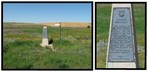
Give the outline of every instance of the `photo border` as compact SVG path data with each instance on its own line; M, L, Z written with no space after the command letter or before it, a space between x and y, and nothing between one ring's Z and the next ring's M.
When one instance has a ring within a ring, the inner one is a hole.
M106 4L119 3L129 3L134 4L132 3L137 4L135 3L140 4L145 4L145 39L144 37L145 41L144 45L145 43L145 63L144 68L97 68L97 16L95 16L95 70L146 70L147 60L146 61L147 55L147 44L146 46L147 38L147 31L146 33L147 25L147 2L95 2L95 15L97 15L97 4ZM134 20L134 18L133 19L133 23L135 23ZM134 17L134 13L133 16Z
M77 70L82 71L80 70L84 71L88 70L86 71L93 71L93 1L1 1L1 25L2 23L1 30L1 35L3 35L3 4L6 3L43 3L47 4L48 3L60 3L58 4L67 3L81 3L88 4L86 3L91 4L91 28L90 26L91 30L91 68L90 69L4 69L3 66L3 36L1 36L1 40L2 38L1 43L2 41L1 50L1 70L4 71L4 70L7 71L13 70L14 72L14 70L17 71L15 70L19 71L24 70L22 71L27 70L29 71L30 70L30 71L35 70L43 71L48 70L52 71L51 70L57 71L60 70L64 71L63 70L67 71L71 71L75 70L76 71Z

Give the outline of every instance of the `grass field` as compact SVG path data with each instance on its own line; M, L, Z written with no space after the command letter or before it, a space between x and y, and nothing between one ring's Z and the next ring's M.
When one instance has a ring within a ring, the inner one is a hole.
M97 29L97 43L101 43L99 42L105 43L104 46L97 46L97 61L96 65L97 63L97 68L105 68L106 60L106 51L107 47L106 43L108 42L109 30L110 22L111 8L111 4L97 4L97 11L96 15L97 17L96 21L97 19L97 25L96 23ZM135 4L133 5L134 11L135 23L136 29L137 41L137 45L140 50L143 49L145 49L145 5L143 4ZM145 50L143 51L139 51L138 56L139 54L139 62L140 68L144 68L145 62ZM98 48L99 47L101 48Z
M91 28L67 28L62 27L61 30L61 42L59 39L59 28L57 27L49 27L48 25L48 32L49 38L52 38L53 40L53 44L56 51L52 51L52 49L46 48L42 48L40 45L42 38L42 30L43 26L39 24L28 24L4 23L3 26L3 69L91 69L92 65L92 55L91 50L92 52L91 39Z

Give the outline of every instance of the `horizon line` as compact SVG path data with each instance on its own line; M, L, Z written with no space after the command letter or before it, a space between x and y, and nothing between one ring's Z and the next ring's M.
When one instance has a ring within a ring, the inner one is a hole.
M14 22L14 23L60 23L60 22ZM79 23L92 23L92 22L79 22ZM11 23L12 22L13 23L12 21L9 22L9 21L6 21L2 23L6 23L7 22L8 23L8 22ZM69 21L63 21L63 22L69 22ZM70 22L72 22L71 20ZM62 21L61 21L62 22ZM76 23L76 22L75 23Z

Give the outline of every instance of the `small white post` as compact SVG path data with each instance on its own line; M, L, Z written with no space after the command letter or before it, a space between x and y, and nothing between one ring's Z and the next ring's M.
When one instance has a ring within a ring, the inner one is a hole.
M41 46L44 47L48 46L49 42L48 44L48 36L47 27L45 25L43 28L42 39L42 41Z
M53 51L55 51L53 47L53 44L49 44L48 33L48 31L46 30L48 30L46 26L43 27L42 39L42 43L40 45L43 47L48 47L52 48Z

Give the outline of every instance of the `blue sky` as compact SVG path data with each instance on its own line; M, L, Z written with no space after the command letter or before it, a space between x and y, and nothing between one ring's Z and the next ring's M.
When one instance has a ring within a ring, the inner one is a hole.
M3 6L3 21L6 22L29 22L33 23L48 22L91 22L91 4L89 3L4 3Z

